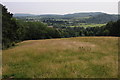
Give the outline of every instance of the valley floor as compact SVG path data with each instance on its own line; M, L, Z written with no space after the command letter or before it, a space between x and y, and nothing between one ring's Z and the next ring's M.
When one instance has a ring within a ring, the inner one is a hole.
M41 40L30 40L21 42L17 44L18 45L14 47L3 51L2 58L3 56L3 78L11 78L9 77L18 78L117 78L118 64L118 37L76 37L72 38L53 39Z

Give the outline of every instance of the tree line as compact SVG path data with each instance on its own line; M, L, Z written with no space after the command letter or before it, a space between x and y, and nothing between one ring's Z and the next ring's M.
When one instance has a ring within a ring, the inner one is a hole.
M116 22L108 22L106 26L98 27L90 27L86 28L82 27L67 27L53 28L47 27L48 25L44 23L40 22L34 22L28 21L28 22L20 20L13 18L13 14L12 14L9 12L7 10L5 6L2 6L2 49L5 49L15 45L15 43L26 40L32 40L43 39L60 38L72 37L85 36L120 36L120 30L118 26L120 26L120 20L119 20Z

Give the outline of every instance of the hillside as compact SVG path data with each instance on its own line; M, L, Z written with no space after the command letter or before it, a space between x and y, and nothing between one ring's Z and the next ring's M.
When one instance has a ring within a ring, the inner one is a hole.
M14 17L18 17L19 15L19 17L30 16L36 16L33 14L29 14L17 13L18 14L13 14Z
M73 38L54 39L42 40L30 40L21 42L16 45L16 46L6 50L3 50L3 77L6 78L117 78L118 60L118 40L117 42L118 38L116 37L75 37Z
M87 13L75 13L71 14L59 15L53 14L37 15L33 15L33 16L29 14L25 16L24 14L18 15L19 14L14 14L14 17L18 19L20 19L26 21L38 21L48 24L49 26L53 26L58 28L62 27L75 26L81 26L80 24L82 23L90 25L91 24L105 24L109 22L110 21L117 21L118 19L118 15L113 15L105 13L99 12L89 12ZM16 16L17 15L19 16ZM24 16L21 16L22 15Z
M100 14L104 14L101 12L87 12L89 13L85 12L87 13L79 13L67 14L63 16L66 17L89 17L99 15Z
M94 16L100 14L102 14L102 12L88 12L84 13L75 13L62 15L53 14L49 14L39 15L35 15L38 16L48 16L46 17L53 16L61 16L62 18L62 16L75 17L81 17ZM27 14L21 13L22 14L18 13L15 13L14 15L15 17L22 16L30 16L31 15L31 16L35 14Z
M100 14L95 16L94 16L88 19L87 22L88 23L99 23L97 24L101 23L105 23L111 21L117 21L118 20L118 16L116 15L104 14Z

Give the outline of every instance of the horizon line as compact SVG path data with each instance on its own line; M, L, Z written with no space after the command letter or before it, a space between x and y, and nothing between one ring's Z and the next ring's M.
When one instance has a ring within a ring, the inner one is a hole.
M90 11L86 12L79 12L67 13L62 14L58 13L41 13L43 14L36 13L38 14L32 13L12 13L13 15L16 14L24 14L37 15L64 15L69 14L82 13L100 13L113 14L120 14L118 13L109 13L105 12L95 11L91 12L93 11L89 12Z

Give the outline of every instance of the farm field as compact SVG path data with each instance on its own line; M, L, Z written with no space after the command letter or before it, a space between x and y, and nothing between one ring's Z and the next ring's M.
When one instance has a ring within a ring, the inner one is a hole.
M66 38L56 39L36 40L29 40L18 43L16 46L3 51L2 57L3 61L3 66L2 70L3 72L2 74L3 78L117 78L118 64L118 37L76 37L72 38Z
M107 24L88 24L82 23L78 26L67 26L70 27L86 27L84 28L91 27L100 27L105 25Z

